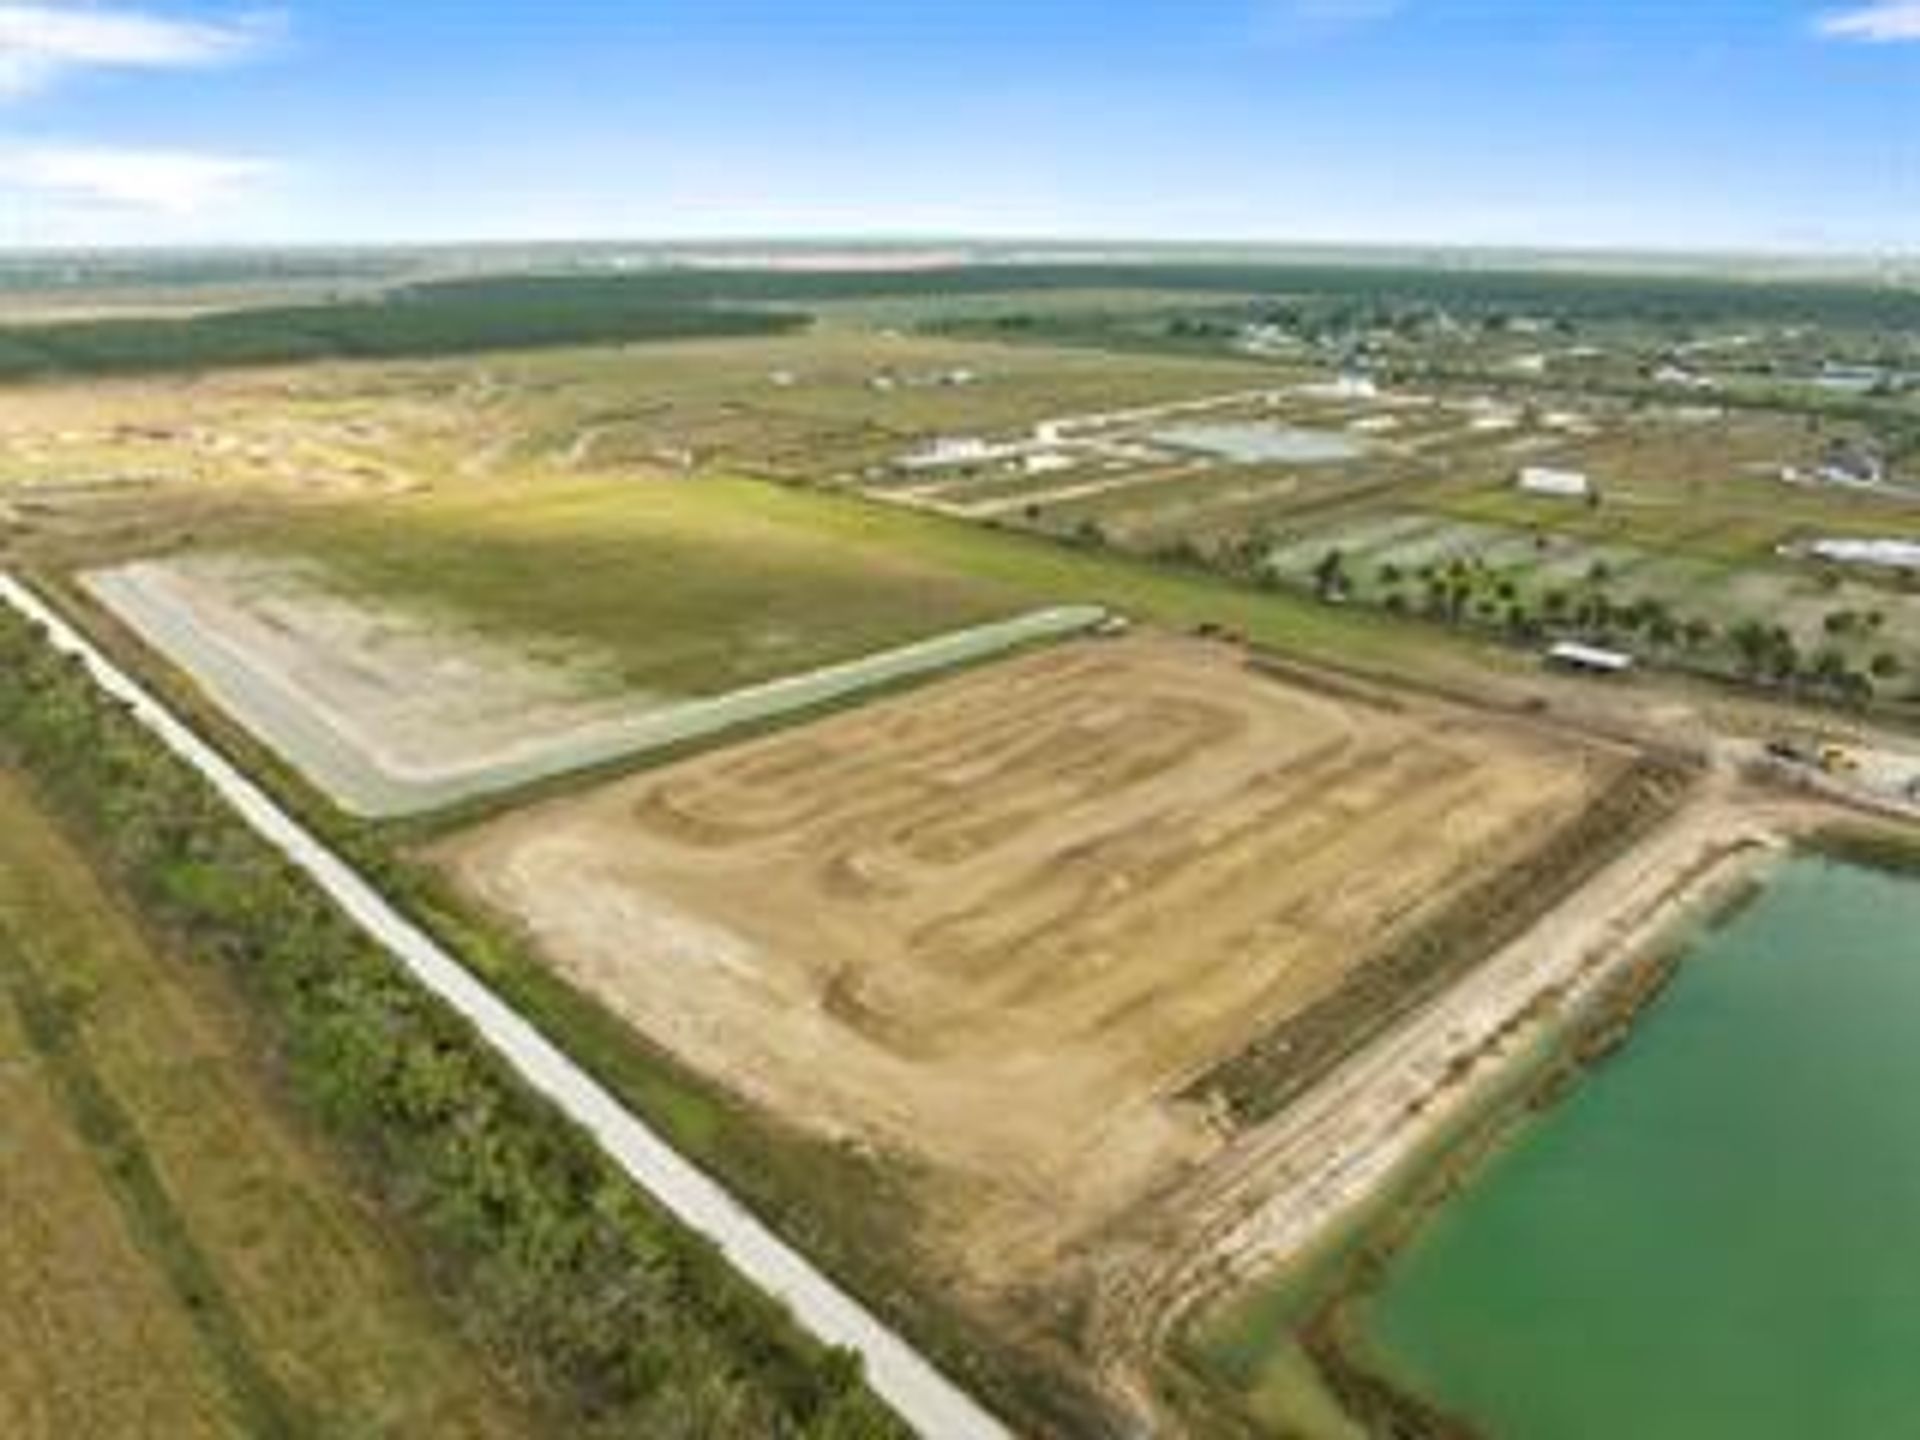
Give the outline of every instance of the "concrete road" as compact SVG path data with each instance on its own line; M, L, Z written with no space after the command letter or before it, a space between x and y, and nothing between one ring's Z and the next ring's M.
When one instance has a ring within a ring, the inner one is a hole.
M933 1440L1008 1440L1007 1428L940 1373L921 1355L783 1241L548 1041L255 785L13 577L0 572L0 601L43 626L56 648L81 659L101 689L121 702L172 751L194 767L251 827L312 878L350 918L393 955L416 979L457 1011L532 1085L587 1131L640 1187L687 1226L711 1240L742 1275L786 1304L801 1324L824 1342L859 1353L870 1385L914 1429Z

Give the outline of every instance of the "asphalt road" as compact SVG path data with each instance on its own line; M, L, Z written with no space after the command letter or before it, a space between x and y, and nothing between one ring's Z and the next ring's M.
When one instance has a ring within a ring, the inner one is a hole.
M286 813L258 787L14 578L0 572L0 600L44 627L56 649L80 658L102 690L125 704L169 749L193 766L251 827L312 878L344 912L396 958L416 979L457 1011L533 1086L588 1132L641 1188L691 1229L708 1238L743 1276L787 1305L800 1324L824 1342L859 1353L870 1385L915 1431L933 1440L1009 1440L1007 1428L645 1124L418 928L387 903L374 887Z

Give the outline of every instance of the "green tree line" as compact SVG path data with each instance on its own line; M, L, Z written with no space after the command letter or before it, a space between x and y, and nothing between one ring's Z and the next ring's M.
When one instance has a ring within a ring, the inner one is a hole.
M0 763L25 775L161 937L196 963L220 967L247 1001L262 1045L289 1096L333 1143L418 1254L451 1320L491 1356L511 1383L583 1436L732 1437L862 1440L906 1433L864 1386L856 1358L815 1344L780 1306L736 1275L709 1245L655 1206L549 1103L526 1088L465 1022L420 987L272 848L245 826L209 787L18 616L0 612Z
M1373 264L1233 263L1124 261L1101 263L994 263L899 271L660 268L621 274L587 273L487 277L425 284L415 293L494 300L532 298L553 302L631 303L637 296L672 304L788 305L885 298L1130 290L1269 297L1276 301L1336 301L1361 310L1397 309L1412 304L1477 317L1524 315L1542 318L1636 320L1652 323L1799 323L1878 331L1920 328L1920 289L1860 280L1765 280L1725 277Z
M1566 321L1631 319L1655 323L1795 323L1881 331L1920 329L1920 290L1856 281L1763 282L1743 279L1401 266L1126 262L1097 264L973 264L926 271L717 270L667 266L631 273L522 274L414 284L375 300L282 306L202 315L10 326L0 330L0 380L223 368L321 359L423 357L505 349L782 333L808 324L805 306L861 299L1050 293L1139 288L1213 296L1263 296L1273 303L1338 304L1357 314L1433 306L1461 316L1495 317L1521 313Z
M425 287L401 290L384 299L236 310L187 317L123 319L0 327L0 381L217 369L335 359L421 358L498 350L779 334L807 324L803 314L681 303L639 292L558 294Z

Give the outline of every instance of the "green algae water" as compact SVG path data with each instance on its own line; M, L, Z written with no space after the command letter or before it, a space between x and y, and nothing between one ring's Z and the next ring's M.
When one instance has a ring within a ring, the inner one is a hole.
M1365 1315L1367 1336L1386 1372L1502 1440L1774 1440L1847 1440L1920 1435L1920 883L1811 859L1787 866L1759 900L1697 946L1666 995L1642 1018L1628 1047L1490 1162L1401 1255Z

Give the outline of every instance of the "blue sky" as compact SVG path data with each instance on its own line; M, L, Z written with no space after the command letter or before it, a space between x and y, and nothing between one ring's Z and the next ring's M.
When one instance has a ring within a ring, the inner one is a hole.
M0 245L759 235L950 234L1871 251L1920 251L1920 0L290 0L272 11L219 0L0 0Z

